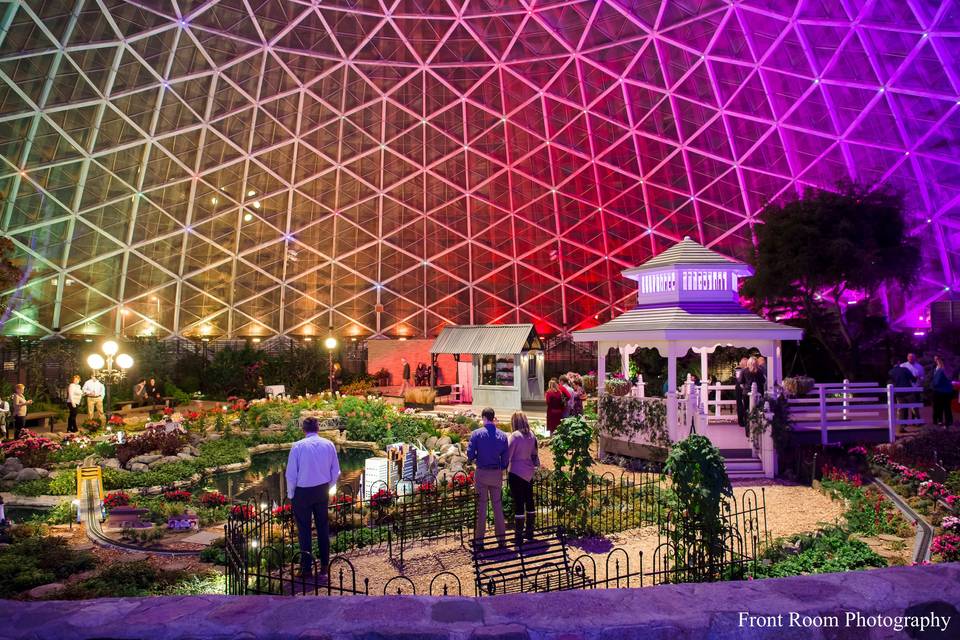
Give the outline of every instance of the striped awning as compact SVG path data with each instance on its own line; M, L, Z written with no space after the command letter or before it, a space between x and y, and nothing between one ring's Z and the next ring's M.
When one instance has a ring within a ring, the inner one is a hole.
M431 347L431 354L514 354L533 349L542 349L541 344L532 324L514 324L512 325L470 325L445 327L438 336Z

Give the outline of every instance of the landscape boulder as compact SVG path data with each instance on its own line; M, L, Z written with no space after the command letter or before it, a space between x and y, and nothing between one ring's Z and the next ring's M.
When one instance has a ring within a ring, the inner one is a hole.
M24 482L40 479L40 474L38 474L36 470L32 468L22 468L18 473L15 480L19 483Z
M3 468L5 472L18 472L24 468L22 464L17 457L12 457L6 459L3 464Z
M120 469L121 467L119 460L116 458L107 458L102 461L102 466L112 469Z
M128 464L128 470L135 472L145 472L149 470L148 465L143 463L136 462Z
M148 467L153 468L157 467L161 465L170 463L175 462L180 462L182 459L177 456L163 456L149 463L148 462Z
M153 462L162 458L163 456L159 454L143 454L130 459L127 464L128 468L132 469L132 465L137 464L149 465Z

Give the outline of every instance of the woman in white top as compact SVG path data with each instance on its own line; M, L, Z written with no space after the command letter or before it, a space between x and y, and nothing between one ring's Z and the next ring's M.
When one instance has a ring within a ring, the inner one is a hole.
M16 384L11 403L11 407L14 419L15 435L16 440L20 438L21 433L25 426L25 419L27 415L27 407L34 401L25 399L25 388L23 384Z

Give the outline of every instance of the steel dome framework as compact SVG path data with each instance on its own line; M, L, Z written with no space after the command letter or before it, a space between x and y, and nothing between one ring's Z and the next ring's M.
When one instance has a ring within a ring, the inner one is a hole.
M899 319L922 320L924 307L954 284L960 217L960 9L954 0L532 0L9 0L0 2L0 202L2 227L30 268L3 333L42 336L52 333L241 336L308 335L334 330L347 335L433 335L445 324L533 322L542 333L570 331L608 318L634 301L618 275L688 235L726 254L741 255L751 242L754 217L768 199L847 176L869 183L891 183L906 191L927 251L923 281Z

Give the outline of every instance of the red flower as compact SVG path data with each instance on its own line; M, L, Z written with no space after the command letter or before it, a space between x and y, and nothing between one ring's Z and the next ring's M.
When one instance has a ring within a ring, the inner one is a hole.
M236 505L231 510L231 517L243 521L253 520L256 516L256 511L252 505L245 504L243 505Z
M165 499L172 501L179 502L189 502L192 496L191 492L184 490L174 490L170 491L166 491L164 494Z
M227 504L227 497L218 492L209 492L204 494L200 497L200 501L203 506L214 507L223 506Z
M347 494L338 494L333 497L330 503L336 513L341 514L350 510L353 505L353 497Z
M385 509L392 505L394 497L393 493L387 489L381 489L372 495L370 499L370 507L378 509Z
M163 415L168 416L173 414L175 410L171 407L165 407L162 411Z
M273 517L279 520L284 521L288 521L293 518L292 505L290 504L285 504L274 508L272 512Z
M126 493L122 491L110 493L104 497L103 501L106 508L111 509L116 507L125 506L130 503L130 496Z
M115 414L108 420L108 424L115 426L121 426L125 425L125 421L123 417L119 414Z
M418 485L416 489L416 493L432 493L436 491L436 485L431 482L425 482Z

